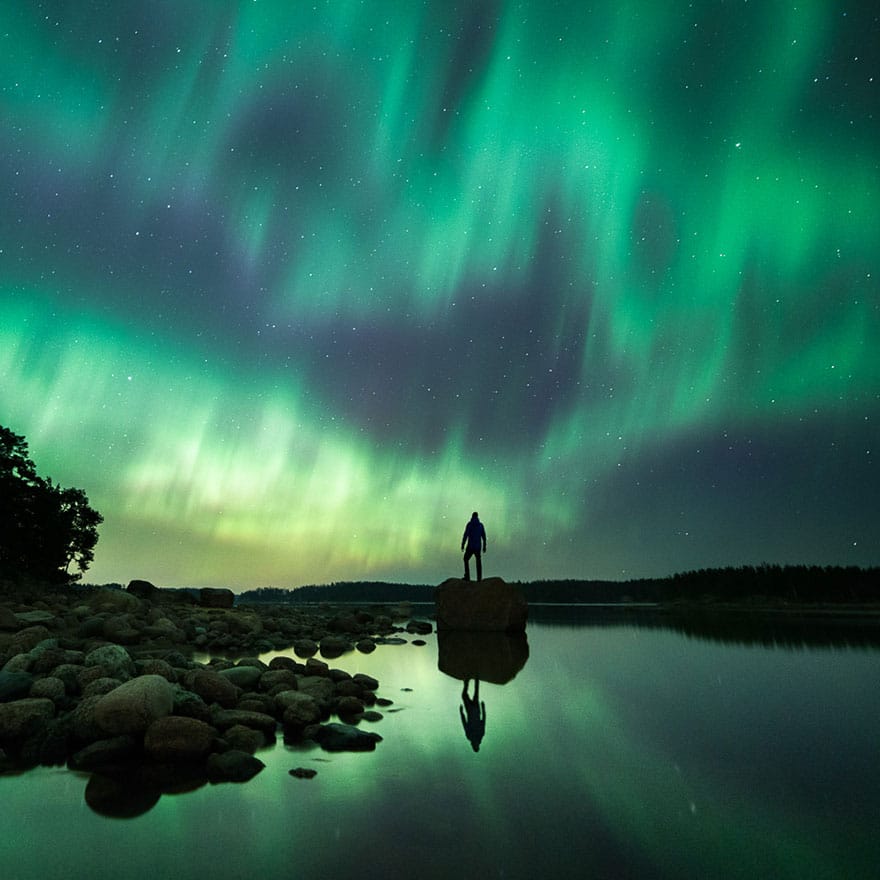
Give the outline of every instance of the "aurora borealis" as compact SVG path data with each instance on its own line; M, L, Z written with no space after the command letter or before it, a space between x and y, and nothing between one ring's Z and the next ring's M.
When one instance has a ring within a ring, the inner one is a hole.
M698 567L768 563L875 565L880 561L878 426L880 418L880 122L877 117L880 22L874 4L821 2L539 2L207 0L33 2L0 7L0 423L26 436L39 472L85 490L106 521L87 580L246 587L370 579L436 583L459 572L461 531L476 508L489 532L484 572L511 580L658 576Z

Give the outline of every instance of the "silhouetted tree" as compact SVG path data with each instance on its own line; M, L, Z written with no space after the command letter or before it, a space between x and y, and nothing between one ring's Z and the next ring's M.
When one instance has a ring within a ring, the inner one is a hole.
M28 579L50 583L65 583L79 579L92 561L98 537L97 528L104 518L90 506L85 491L75 488L62 488L50 479L40 477L28 454L28 447L24 437L0 425L0 578L7 580ZM75 565L79 572L71 573L71 565Z

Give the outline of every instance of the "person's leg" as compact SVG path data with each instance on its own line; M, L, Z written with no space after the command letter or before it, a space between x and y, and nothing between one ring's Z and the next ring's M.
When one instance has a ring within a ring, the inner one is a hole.
M464 580L470 581L469 561L472 551L468 548L464 555Z
M475 552L476 564L476 569L477 581L481 581L482 577L481 552Z

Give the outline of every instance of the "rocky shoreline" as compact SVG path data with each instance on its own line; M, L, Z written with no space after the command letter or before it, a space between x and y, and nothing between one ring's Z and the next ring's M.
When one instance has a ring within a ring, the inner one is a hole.
M40 765L63 766L92 774L85 797L94 808L118 815L143 809L141 801L208 782L247 781L265 766L254 754L282 735L286 743L315 742L328 751L374 749L381 736L358 725L378 721L391 701L378 696L379 681L362 673L353 675L326 662L354 650L368 653L381 643L407 643L406 635L431 633L432 624L412 618L407 606L359 609L288 605L233 607L229 591L162 591L143 581L133 581L126 590L95 588L50 592L40 589L0 592L0 772L17 772ZM298 659L278 655L265 664L257 655L291 649ZM314 772L295 767L290 774L307 779Z

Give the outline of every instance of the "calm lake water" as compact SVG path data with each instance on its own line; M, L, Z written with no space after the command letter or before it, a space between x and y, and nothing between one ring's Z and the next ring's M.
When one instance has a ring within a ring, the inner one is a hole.
M337 754L278 744L258 754L268 767L248 784L211 786L163 797L134 819L107 818L89 809L84 796L88 776L50 767L0 779L0 874L5 880L205 878L386 877L409 873L419 878L564 877L629 878L866 878L880 876L880 651L866 638L797 627L757 627L754 622L689 633L623 621L601 624L574 615L533 611L525 642L499 638L482 652L431 634L424 645L383 646L371 655L348 654L330 664L380 679L380 695L395 701L381 721L362 725L385 737L373 753ZM485 705L485 729L476 751L461 720L463 683L453 676L478 670L483 677L478 696ZM319 771L310 781L288 775L297 766Z

